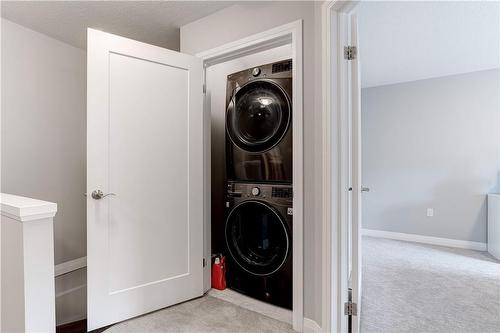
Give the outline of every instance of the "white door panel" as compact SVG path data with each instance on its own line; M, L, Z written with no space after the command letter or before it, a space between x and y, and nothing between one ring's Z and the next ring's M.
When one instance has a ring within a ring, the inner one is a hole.
M203 199L202 62L197 58L124 38L89 29L88 42L88 198L87 202L88 226L88 329L94 329L203 295L202 261L203 231ZM95 201L89 194L96 189L116 194Z

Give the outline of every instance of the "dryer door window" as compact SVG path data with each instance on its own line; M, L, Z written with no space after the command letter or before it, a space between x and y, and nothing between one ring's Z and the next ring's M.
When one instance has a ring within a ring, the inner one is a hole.
M290 122L290 103L286 93L276 84L271 81L265 80L258 80L247 83L235 93L228 107L226 122L226 128L229 136L235 145L246 151L255 152L260 152L268 150L272 148L281 141L287 130Z
M291 240L290 242L289 233L286 223L277 212L271 206L259 201L247 201L235 207L230 213L227 219L225 231L227 244L230 254L235 262L243 269L252 274L262 276L271 274L275 272L285 263L290 252Z

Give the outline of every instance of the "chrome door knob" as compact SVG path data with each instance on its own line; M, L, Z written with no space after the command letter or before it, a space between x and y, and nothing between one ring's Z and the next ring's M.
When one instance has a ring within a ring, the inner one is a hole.
M105 194L100 190L95 190L91 193L91 197L96 200L99 200L107 196L113 195L117 195L114 193L109 193Z

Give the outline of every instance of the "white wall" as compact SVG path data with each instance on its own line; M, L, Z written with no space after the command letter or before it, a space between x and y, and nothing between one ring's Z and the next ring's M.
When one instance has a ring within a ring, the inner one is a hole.
M471 73L363 89L362 94L363 160L363 183L372 190L363 197L363 227L373 229L486 243L486 193L500 190L500 69ZM434 208L434 217L426 217L426 208Z
M57 203L59 208L55 221L55 264L85 256L86 250L86 226L85 199L86 169L86 55L85 51L71 46L3 19L1 38L2 44L2 88L1 155L2 159L1 178L2 192L37 198Z
M304 164L305 174L304 183L305 199L304 208L305 212L304 229L305 264L304 269L304 305L305 317L312 319L321 325L321 275L322 271L321 258L321 231L322 227L321 180L321 63L321 23L320 9L321 3L309 2L254 2L234 5L194 22L181 27L181 52L193 54L213 48L238 39L270 29L302 18L304 26L304 62Z

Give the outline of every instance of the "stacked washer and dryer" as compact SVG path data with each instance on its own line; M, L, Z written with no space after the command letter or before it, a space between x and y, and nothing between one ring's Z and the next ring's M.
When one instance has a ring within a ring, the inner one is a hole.
M227 259L227 283L230 288L247 295L284 308L292 309L292 225L293 221L292 146L292 60L286 60L241 71L228 76L226 98L226 198L224 236Z

